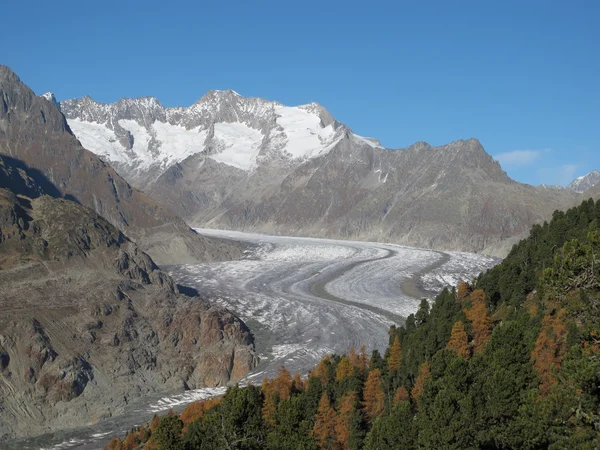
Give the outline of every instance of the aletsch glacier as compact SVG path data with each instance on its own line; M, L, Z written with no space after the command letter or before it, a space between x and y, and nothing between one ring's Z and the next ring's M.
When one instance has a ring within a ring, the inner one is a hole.
M390 244L276 236L219 230L197 229L201 234L239 241L250 245L243 260L171 266L165 268L179 284L195 288L204 296L234 311L249 324L255 335L261 362L255 371L247 375L242 383L260 383L263 377L275 375L282 364L292 372L305 374L326 354L347 352L350 347L384 350L388 340L388 329L391 324L401 322L403 317L416 311L421 298L407 294L406 283L412 282L423 295L433 295L449 282L468 280L497 263L497 259L477 254L440 252ZM224 388L206 388L172 395L164 398L148 398L129 408L123 415L83 428L16 442L11 448L48 449L94 449L106 444L112 437L121 435L133 426L150 419L154 413L179 408L192 401L223 393Z

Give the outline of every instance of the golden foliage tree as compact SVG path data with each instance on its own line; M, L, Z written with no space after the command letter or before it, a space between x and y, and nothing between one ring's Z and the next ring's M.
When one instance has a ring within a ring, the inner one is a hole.
M350 450L350 440L352 433L352 417L356 410L357 397L355 392L349 392L341 398L335 427L336 437L341 449L346 450Z
M471 304L471 308L465 310L466 318L471 321L472 325L473 340L475 353L482 351L490 337L492 328L492 324L487 311L485 291L481 290L475 290L470 296Z
M402 359L402 350L399 338L400 337L396 336L392 345L390 348L390 355L388 361L388 368L390 372L399 371Z
M284 400L290 397L292 389L292 378L290 372L283 366L281 366L277 377L271 381L267 378L263 378L262 389L264 396L264 401L262 411L263 417L268 423L272 424L275 422L274 418L274 414L276 411L278 401Z
M361 371L365 371L368 370L369 364L369 357L367 354L367 349L366 345L363 344L360 349L359 358L359 367Z
M410 399L410 396L408 392L405 387L401 386L400 386L395 393L393 401L394 401L394 406L403 401L406 401Z
M180 419L184 425L184 429L190 424L195 421L202 419L207 411L213 408L218 405L222 402L222 398L212 398L191 403L182 411L180 415Z
M320 361L318 365L311 371L309 376L313 377L319 377L323 385L326 385L330 380L330 374L329 369L331 364L330 361L330 356L328 355Z
M460 356L466 358L470 358L470 351L468 343L468 337L463 324L460 320L453 325L450 338L446 348L455 352Z
M140 444L139 433L134 431L135 432L130 432L126 437L121 447L122 450L133 450Z
M155 414L151 422L150 427L149 427L151 432L154 433L156 430L158 426L159 422L159 418L157 414Z
M415 400L419 398L423 392L425 381L429 378L430 374L430 367L431 369L430 362L426 361L419 366L419 374L411 391L411 395Z
M261 388L264 396L264 400L262 410L262 414L265 421L270 424L274 424L275 422L274 417L273 417L276 411L276 407L273 382L271 382L268 378L264 377Z
M292 389L297 392L301 392L305 389L305 385L300 374L296 373L293 378L292 381Z
M368 421L372 423L376 417L377 417L383 412L385 396L382 386L381 372L379 369L375 369L370 371L364 386L363 393L363 400L362 404L365 415Z
M532 363L540 378L540 384L539 389L541 394L547 394L556 382L553 373L553 368L559 369L566 350L566 338L567 332L564 320L565 310L563 309L558 312L555 316L545 316L542 323L542 327L538 336L535 347L531 355Z
M337 415L335 411L331 406L329 398L326 392L323 392L319 404L316 416L315 417L315 424L313 430L313 434L321 449L332 449L336 448L337 441L336 436L336 429Z
M341 381L346 378L354 375L354 368L349 357L343 356L337 366L336 371L336 375L335 379L337 382Z
M461 281L458 285L458 287L456 293L456 298L460 300L466 297L470 294L471 290L469 284L463 281Z

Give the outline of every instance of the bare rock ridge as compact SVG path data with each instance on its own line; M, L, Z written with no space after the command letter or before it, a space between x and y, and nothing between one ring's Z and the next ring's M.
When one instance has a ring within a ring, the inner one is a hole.
M0 66L0 155L6 155L19 160L30 169L36 169L55 187L60 196L65 196L93 209L135 241L161 264L193 262L200 260L235 257L239 255L239 249L220 241L211 241L197 235L178 216L143 193L132 187L105 162L91 152L83 148L71 130L52 95L37 97L7 66Z
M22 168L11 158L0 157L0 332L0 440L23 436L30 436L53 430L81 425L118 413L129 400L150 393L226 384L237 381L256 364L252 336L243 322L226 310L200 298L181 295L169 276L160 271L153 261L121 232L94 211L75 202L46 195L36 181L40 174Z
M450 250L477 251L503 256L517 240L526 234L533 223L549 219L554 210L566 208L580 201L582 196L572 191L529 186L512 181L476 139L463 140L437 147L420 142L401 150L386 149L375 139L359 136L347 126L336 121L322 106L315 103L293 107L258 98L246 98L233 91L211 91L189 107L165 108L154 98L124 99L112 104L102 104L87 97L61 102L61 108L74 132L90 150L110 161L125 178L157 200L168 204L189 223L199 226L283 234L385 241Z

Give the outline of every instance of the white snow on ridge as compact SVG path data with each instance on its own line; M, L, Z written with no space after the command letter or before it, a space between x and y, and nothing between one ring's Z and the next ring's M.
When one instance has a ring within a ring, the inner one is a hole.
M303 158L310 158L327 153L339 140L342 137L336 137L336 133L333 126L321 127L321 119L315 114L297 107L277 106L274 112L279 116L276 123L283 128L284 132L287 137L287 141L284 150L296 159Z
M113 131L106 127L105 125L94 122L85 122L78 119L70 119L68 123L71 129L84 147L100 156L115 162L126 162L130 159L121 145L118 141Z
M214 127L215 131L215 137L222 146L220 152L210 155L213 160L227 164L238 168L247 171L253 170L257 165L257 158L262 141L263 136L261 132L249 127L243 123L216 123Z
M377 139L365 137L352 133L353 137L360 142L368 145L373 148L383 148Z

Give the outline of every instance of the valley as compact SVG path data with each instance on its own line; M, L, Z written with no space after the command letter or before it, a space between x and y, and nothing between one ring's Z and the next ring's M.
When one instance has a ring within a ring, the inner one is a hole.
M235 312L248 324L255 337L256 349L261 361L257 368L242 380L242 384L260 384L264 376L274 377L282 364L292 372L306 373L326 354L347 352L350 347L384 350L388 343L389 325L402 322L403 318L417 310L421 296L431 296L446 285L454 285L460 279L470 279L483 270L496 264L496 259L477 254L440 252L389 244L277 236L217 230L197 229L202 236L234 241L247 246L242 260L167 266L163 268L178 284L195 289L204 297ZM152 396L140 399L127 406L122 415L80 428L16 442L9 448L52 449L80 448L87 449L97 448L134 426L150 419L155 412L164 412L172 407L177 410L187 403L223 391L208 388L179 393L163 398Z

